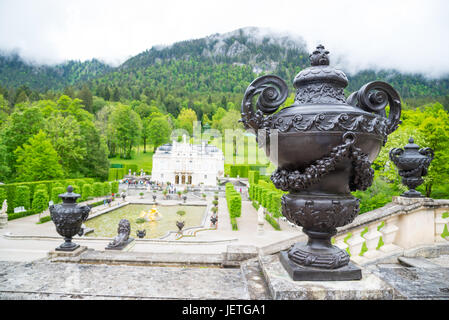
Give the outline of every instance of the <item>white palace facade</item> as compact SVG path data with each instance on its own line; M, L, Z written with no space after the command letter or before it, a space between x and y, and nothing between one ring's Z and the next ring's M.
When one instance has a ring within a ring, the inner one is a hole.
M162 183L169 182L176 185L199 185L202 183L208 186L213 186L217 185L217 178L223 177L224 173L224 157L222 151L215 146L209 145L205 142L201 144L188 144L184 136L183 142L179 142L173 141L172 144L166 144L159 147L153 155L153 161L151 181Z

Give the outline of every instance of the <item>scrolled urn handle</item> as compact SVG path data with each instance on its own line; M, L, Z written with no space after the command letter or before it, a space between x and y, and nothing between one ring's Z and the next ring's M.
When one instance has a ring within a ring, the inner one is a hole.
M423 148L419 150L419 153L422 155L426 156L430 161L434 159L434 153L433 149L429 148Z
M426 176L428 172L428 168L431 162L434 158L434 153L433 149L429 148L423 148L419 150L419 152L420 154L427 157L422 166L423 170L421 175Z
M400 148L392 148L389 153L389 157L392 162L396 164L398 160L398 159L404 152L404 150Z
M389 105L390 107L386 131L387 135L395 131L401 122L400 118L401 112L401 101L398 93L390 84L380 81L374 81L364 85L357 91L351 94L347 99L347 103L351 105L356 106L366 111L376 113L386 118L386 113L385 108Z
M279 77L272 75L267 75L255 79L248 87L245 93L242 101L241 112L242 117L241 121L247 129L251 128L257 130L264 127L264 122L266 122L264 115L273 113L278 110L279 106L284 103L288 95L288 87L284 80ZM256 105L258 111L254 111L252 100L257 95L259 95Z

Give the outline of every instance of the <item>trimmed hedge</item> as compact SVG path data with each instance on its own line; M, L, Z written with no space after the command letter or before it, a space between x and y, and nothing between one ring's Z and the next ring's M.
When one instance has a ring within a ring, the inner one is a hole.
M235 231L239 230L238 229L238 227L237 223L236 218L232 217L230 221L231 221L232 230Z
M285 192L279 190L275 188L272 182L269 183L263 180L258 180L258 184L250 184L249 191L249 195L251 200L256 202L261 205L265 208L271 213L274 218L282 217L282 207L281 203L282 196Z
M16 207L18 207L23 206L26 210L30 209L30 203L31 205L30 198L31 200L30 192L30 188L27 186L18 186L16 192L17 192L16 199Z
M236 177L238 176L242 178L249 178L249 172L253 171L259 173L260 169L263 168L267 168L268 166L269 165L256 164L250 165L246 164L243 164L239 165L225 165L225 175L229 175L231 177Z
M266 220L272 225L275 230L279 231L281 230L280 226L277 221L272 218L274 217L272 217L268 214L266 214L265 217Z
M48 195L45 189L37 189L35 192L33 199L32 206L33 211L37 212L35 213L40 213L44 211L48 208Z
M41 224L46 222L51 221L51 216L49 215L50 216L45 216L40 218L38 223L36 224Z
M63 199L59 198L59 195L65 193L66 191L62 186L60 187L54 187L52 190L51 196L51 200L52 200L54 204L57 204L63 201L61 200Z
M21 202L18 198L18 194L17 189L21 186L28 186L30 193L30 203L32 203L34 199L34 195L37 189L45 189L48 197L47 202L52 194L52 189L55 187L64 187L64 193L68 185L67 180L77 185L81 186L81 184L89 183L93 183L94 179L92 178L82 178L84 179L51 180L45 181L25 182L15 183L0 185L0 199L2 204L6 198L8 205L8 214L14 214L14 208L18 207L23 205L17 205Z
M36 214L36 213L38 213L31 209L24 212L8 214L8 221L9 221L24 217Z
M113 181L111 184L111 193L118 194L119 190L119 182L117 181Z
M92 186L92 195L96 197L99 197L103 195L104 193L104 188L103 183L99 182L95 182Z
M82 189L81 197L81 201L85 201L90 197L93 195L92 190L92 185L90 184L85 184Z
M119 180L123 179L123 178L127 173L127 171L125 171L125 168L110 168L108 174L108 181L112 181Z
M227 183L225 187L226 187L226 197L229 213L231 218L236 218L241 216L241 206L242 202L240 193L235 190L233 185L231 184L233 183Z
M104 182L103 185L103 195L110 195L112 193L111 190L111 184L108 182Z

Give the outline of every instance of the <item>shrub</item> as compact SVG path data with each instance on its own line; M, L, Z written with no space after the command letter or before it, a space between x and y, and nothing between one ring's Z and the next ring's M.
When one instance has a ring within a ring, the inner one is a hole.
M226 197L228 208L229 213L231 218L236 218L241 216L241 194L236 191L235 191L234 187L231 183L227 183L226 186Z
M112 187L111 189L111 184L108 182L104 182L103 184L104 192L103 190L103 195L109 195L113 192L111 192Z
M16 190L16 196L15 207L19 207L22 206L26 209L28 210L30 207L30 188L27 186L18 186Z
M111 193L113 193L117 194L119 191L119 182L117 181L113 181L111 184Z
M256 201L252 201L252 204L255 209L258 210L260 206Z
M37 212L35 213L40 213L44 211L48 208L48 195L45 189L37 189L35 192L33 199L32 206L33 211Z
M231 223L232 229L233 231L237 231L238 229L238 227L237 222L235 217L231 217Z
M46 222L51 221L51 216L49 215L50 216L45 216L40 218L38 224L41 224Z
M63 194L65 191L65 190L62 186L60 187L53 187L52 189L51 200L56 204L61 202L62 200L63 199L59 198L59 194Z
M266 220L272 225L274 229L279 231L280 230L281 230L280 226L276 220L272 218L269 214L266 214L265 217Z
M103 183L99 182L95 182L92 186L92 195L96 197L99 197L103 195L104 193L104 188Z
M31 209L24 212L16 213L12 213L8 214L8 221L9 221L20 218L36 214L37 213L33 210Z
M146 222L147 221L143 218L139 217L140 218L137 218L135 222L138 224L141 224Z
M186 211L180 210L175 213L180 217L178 218L182 218L186 213Z
M92 185L90 184L85 184L82 189L82 198L81 196L82 201L86 201L87 199L93 195L92 192Z

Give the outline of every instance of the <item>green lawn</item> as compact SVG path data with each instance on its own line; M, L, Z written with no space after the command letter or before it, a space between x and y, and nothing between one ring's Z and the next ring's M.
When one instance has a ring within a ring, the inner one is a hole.
M118 157L112 158L109 159L110 163L113 164L137 164L139 172L141 168L146 172L151 174L152 166L153 148L147 146L147 152L143 154L143 146L140 147L136 148L133 149L132 154L132 159L122 159Z

